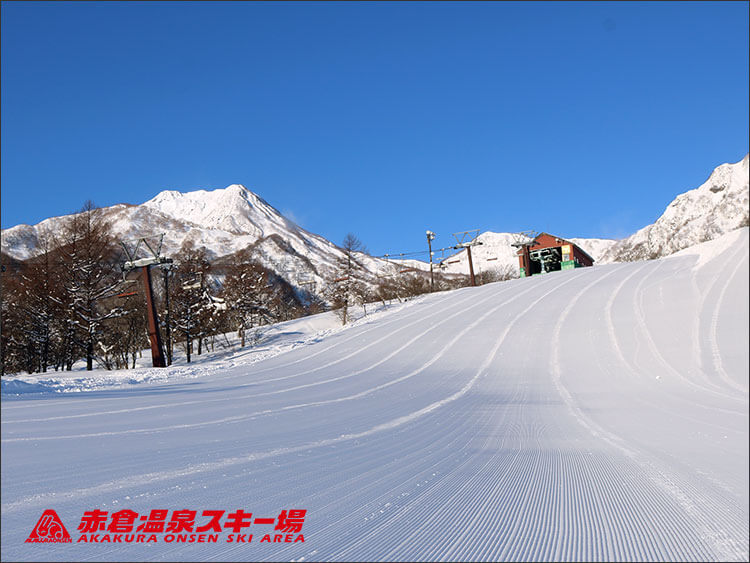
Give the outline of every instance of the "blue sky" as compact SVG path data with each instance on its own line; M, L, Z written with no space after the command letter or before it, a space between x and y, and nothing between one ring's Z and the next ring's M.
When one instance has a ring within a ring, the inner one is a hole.
M426 228L438 233L438 245L450 243L452 232L476 228L495 231L542 230L569 237L623 237L654 221L676 195L700 185L718 164L739 161L748 151L748 2L417 3L105 2L2 2L2 228L73 212L89 198L102 207L120 202L141 203L165 189L214 189L241 182L305 228L339 243L349 230L360 236L374 255L423 249Z

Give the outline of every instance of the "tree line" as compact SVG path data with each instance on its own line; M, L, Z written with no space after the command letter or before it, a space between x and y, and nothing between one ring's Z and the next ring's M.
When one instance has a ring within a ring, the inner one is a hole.
M135 270L124 276L121 266L127 259L101 210L88 201L79 213L67 217L59 228L39 235L36 256L19 262L3 255L0 300L0 369L2 374L71 370L76 362L85 360L87 371L97 365L107 369L134 368L138 357L149 347L146 308L139 270ZM189 244L182 246L170 269L152 268L153 286L163 336L168 362L180 348L189 362L193 355L215 346L227 332L237 332L244 347L246 333L255 327L323 310L324 304L313 296L306 298L284 279L255 260L250 251L240 253L231 264L218 265L209 261L206 250Z
M38 235L37 255L21 262L3 255L0 300L0 374L29 373L70 370L77 361L85 361L87 371L97 366L107 369L135 368L137 358L149 347L146 306L138 269L124 275L121 266L127 258L102 210L88 201L79 213L67 217L58 229ZM189 361L209 348L231 346L226 334L235 333L240 346L257 343L260 326L333 309L344 325L350 320L352 307L359 306L366 316L368 303L399 301L430 291L429 274L394 264L380 272L376 280L364 267L360 258L368 251L354 234L348 234L342 244L342 258L324 274L326 285L318 295L293 287L286 279L259 263L252 246L234 255L230 261L209 260L205 249L185 243L169 268L152 268L152 281L168 365L179 352ZM467 285L466 277L448 278L436 272L436 291ZM487 273L480 282L495 281L498 276Z

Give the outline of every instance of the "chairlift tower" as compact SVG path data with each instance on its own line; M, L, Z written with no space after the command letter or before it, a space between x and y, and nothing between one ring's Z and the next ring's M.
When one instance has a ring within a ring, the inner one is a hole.
M467 253L470 273L471 285L476 286L475 276L473 266L471 250L472 246L482 245L483 242L476 240L479 233L479 229L472 230L454 233L453 234L458 244L452 248L457 249L466 249Z
M170 267L173 260L160 255L164 234L148 237L143 237L136 239L136 243L133 249L129 249L126 243L131 241L120 241L128 259L122 266L123 274L135 269L140 269L147 307L148 329L152 355L152 367L166 367L166 364L153 293L150 270L151 266L164 267ZM158 237L158 244L152 246L147 239ZM138 257L140 249L145 248L147 256Z
M514 241L511 245L513 247L521 250L524 257L524 264L531 265L530 247L537 245L536 239L538 232L531 230L515 233L511 233ZM532 272L524 272L524 276L530 276Z

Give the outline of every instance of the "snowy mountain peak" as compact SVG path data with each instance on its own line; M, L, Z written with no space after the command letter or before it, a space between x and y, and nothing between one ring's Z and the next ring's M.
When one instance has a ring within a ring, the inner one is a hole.
M193 209L202 210L223 207L233 207L237 210L241 210L253 194L246 188L239 184L233 184L227 187L211 190L198 190L186 192L182 192L175 190L164 190L143 205L171 215L175 213L175 209L189 203Z
M143 204L143 206L175 219L204 228L218 229L237 234L248 234L261 237L281 229L290 229L290 224L280 213L261 198L241 184L233 184L225 188L212 190L198 190L185 193L173 190L161 191L157 196Z

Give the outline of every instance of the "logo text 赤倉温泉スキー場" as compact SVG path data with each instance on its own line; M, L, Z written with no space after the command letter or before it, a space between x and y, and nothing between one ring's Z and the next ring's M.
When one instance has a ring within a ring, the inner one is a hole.
M221 541L228 543L251 543L255 540L259 543L291 543L304 542L302 528L307 510L300 509L284 509L276 517L254 517L253 513L238 509L225 515L226 510L202 510L198 519L198 511L189 509L172 510L164 509L155 509L142 515L132 510L125 509L110 513L95 509L84 512L77 529L79 536L75 543L217 543ZM26 541L28 543L73 543L72 539L62 521L54 510L48 508L42 515Z

